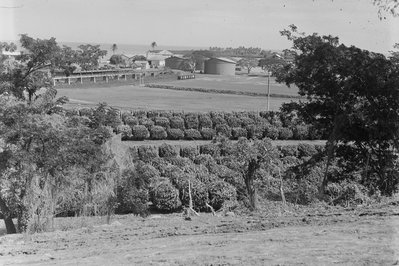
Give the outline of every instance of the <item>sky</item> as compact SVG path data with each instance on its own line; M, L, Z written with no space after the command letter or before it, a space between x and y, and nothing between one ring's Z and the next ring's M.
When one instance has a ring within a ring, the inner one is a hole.
M287 28L291 24L295 24L301 32L309 34L316 32L321 35L329 35L338 36L343 44L356 46L376 52L387 53L392 50L395 43L399 43L399 17L395 18L388 14L385 19L379 19L377 7L372 4L372 0L0 0L0 40L17 40L19 34L25 33L35 38L47 38L54 37L61 42L134 44L149 44L154 41L160 46L164 45L200 47L216 46L221 47L259 47L263 49L281 50L291 47L290 42L280 35L279 31Z

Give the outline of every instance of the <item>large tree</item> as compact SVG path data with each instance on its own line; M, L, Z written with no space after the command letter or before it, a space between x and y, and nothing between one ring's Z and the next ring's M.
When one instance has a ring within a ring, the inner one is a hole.
M360 174L359 180L367 185L374 186L386 195L394 192L399 181L397 159L399 132L399 66L383 55L363 50L353 46L349 47L339 43L339 38L331 36L307 35L298 32L295 26L291 25L289 30L282 31L283 35L293 42L292 52L295 56L293 64L286 65L278 72L277 81L284 82L288 85L295 84L299 89L299 94L305 96L308 100L285 106L285 111L293 107L305 120L330 134L326 146L328 153L325 174L320 186L320 197L324 194L328 179L328 170L330 163L338 151L344 151L341 155L345 160L343 166L351 173L346 177L355 178Z
M77 60L83 71L84 70L92 70L98 68L100 58L104 57L107 53L107 51L105 50L100 49L100 45L94 45L86 44L84 45L80 45L78 48L81 50L78 50L78 60Z
M243 58L238 61L238 63L239 65L247 69L247 73L250 74L250 72L254 67L258 66L259 62L258 59L254 58Z

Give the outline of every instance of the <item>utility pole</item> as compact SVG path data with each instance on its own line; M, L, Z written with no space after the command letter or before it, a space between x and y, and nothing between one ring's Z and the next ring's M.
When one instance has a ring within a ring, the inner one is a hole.
M271 110L270 109L270 71L267 71L268 78L267 83L267 111Z

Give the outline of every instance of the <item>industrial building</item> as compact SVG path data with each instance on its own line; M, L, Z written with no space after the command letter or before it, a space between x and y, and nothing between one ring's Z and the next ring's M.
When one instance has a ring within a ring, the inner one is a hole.
M192 71L194 68L193 62L190 58L186 58L178 56L171 56L173 57L166 58L165 61L165 67L167 67L171 69L173 69L185 71Z
M230 59L226 58L219 57L217 58L211 58L205 61L205 70L204 68L205 74L230 75L235 75L235 72L236 62Z

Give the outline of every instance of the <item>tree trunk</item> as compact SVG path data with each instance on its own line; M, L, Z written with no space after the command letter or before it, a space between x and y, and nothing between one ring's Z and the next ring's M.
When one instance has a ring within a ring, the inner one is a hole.
M12 220L11 214L9 209L6 204L4 200L0 197L0 210L3 215L3 219L5 223L7 234L15 234L16 232L16 228Z
M251 161L248 166L248 169L246 174L245 181L246 186L249 199L249 202L251 210L255 210L256 208L256 189L254 186L254 175L257 168L257 164L255 161Z

